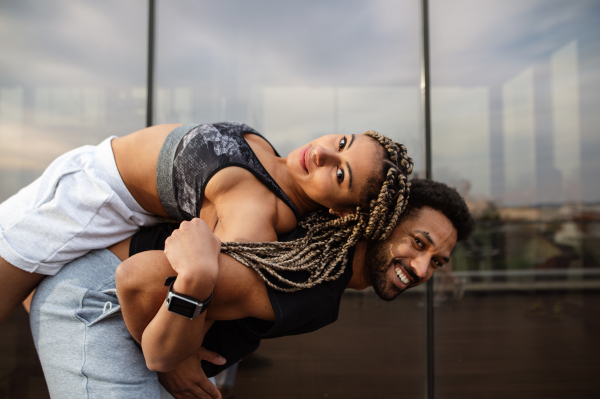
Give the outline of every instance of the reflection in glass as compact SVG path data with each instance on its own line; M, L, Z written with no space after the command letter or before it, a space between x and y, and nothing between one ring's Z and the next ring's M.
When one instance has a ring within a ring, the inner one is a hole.
M419 96L419 22L412 17L419 12L418 3L412 1L330 2L326 5L317 1L305 2L302 6L270 1L257 1L250 6L242 2L224 3L199 3L179 0L158 4L157 96L156 107L157 123L213 122L223 120L242 121L266 135L282 155L318 136L335 133L360 133L367 130L376 130L406 144L415 162L417 173L422 173L422 141L420 137Z
M50 3L25 0L3 4L0 31L0 130L0 200L4 200L40 175L47 165L58 156L78 146L97 143L111 135L123 135L144 127L147 36L147 2L136 1L125 4L115 1L91 2L73 2L58 0Z
M419 128L418 89L407 87L388 88L374 87L277 87L264 87L263 96L264 133L273 138L272 143L278 148L293 149L313 139L326 134L355 134L370 130L382 132L399 132L394 137L406 145L411 156L418 156L413 149L419 149L421 145L417 132Z
M469 194L475 198L491 198L490 171L489 90L485 87L442 87L432 87L432 107L434 113L432 120L432 129L435 133L435 139L432 144L433 150L432 157L435 161L434 173L436 179L458 187L468 184L469 188Z
M43 87L35 90L34 95L34 106L35 110L34 123L41 127L76 126L91 127L106 124L106 93L104 89L96 88Z
M577 40L573 40L553 53L550 60L551 68L552 103L554 150L554 167L561 172L563 180L563 187L565 195L563 200L570 201L581 201L580 184L581 152L580 128L579 115L580 115L579 100L578 51Z
M505 170L505 193L504 198L507 204L529 204L536 201L536 163L535 142L534 109L533 68L528 68L505 83L502 87L504 140L505 156L504 160Z
M594 2L529 1L520 3L499 1L483 2L468 0L436 1L431 1L432 116L433 178L453 184L465 197L478 223L472 238L454 250L450 269L437 275L434 284L436 288L435 336L436 398L457 397L463 398L594 397L600 388L598 380L600 347L596 340L600 329L600 247L599 235L600 221L600 138L598 128L600 73L595 66L600 56L600 10Z

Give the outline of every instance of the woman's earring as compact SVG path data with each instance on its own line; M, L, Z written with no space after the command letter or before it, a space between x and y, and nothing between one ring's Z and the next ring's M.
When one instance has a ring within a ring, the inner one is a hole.
M334 216L339 216L339 214L335 211L333 209L329 209L329 213Z

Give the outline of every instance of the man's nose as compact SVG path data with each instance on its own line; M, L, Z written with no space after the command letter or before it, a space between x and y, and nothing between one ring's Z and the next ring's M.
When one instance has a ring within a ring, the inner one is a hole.
M321 167L333 161L336 161L337 153L329 149L325 148L321 146L316 146L313 151L313 155L315 158L316 165Z
M416 272L420 279L422 279L426 278L430 262L430 257L428 256L420 256L416 258L411 262L412 269Z

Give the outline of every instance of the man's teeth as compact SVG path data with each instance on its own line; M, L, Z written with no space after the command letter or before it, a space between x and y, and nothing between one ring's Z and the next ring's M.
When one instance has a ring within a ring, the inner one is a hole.
M401 269L398 268L395 270L397 275L401 281L405 284L409 284L410 282L410 281L401 270Z

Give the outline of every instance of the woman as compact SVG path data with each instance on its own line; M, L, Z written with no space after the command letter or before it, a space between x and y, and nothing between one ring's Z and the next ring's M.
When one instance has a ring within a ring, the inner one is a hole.
M303 184L302 192L311 192L330 203L346 201L336 197L340 185L348 184L340 189L351 194L361 183L361 174L355 170L363 168L351 150L359 148L358 157L378 158L377 151L369 157L369 145L371 138L376 138L386 151L385 158L379 158L379 171L384 177L375 199L368 203L368 212L358 207L356 215L343 208L332 209L339 219L323 213L312 216L303 224L310 229L307 238L284 245L273 243L224 243L224 251L259 272L255 275L249 268L236 271L239 282L250 281L265 270L275 276L274 282L260 275L270 287L280 290L291 291L316 285L324 281L334 280L343 273L349 249L361 238L383 239L392 230L405 202L403 196L409 191L404 179L412 165L402 155L404 150L382 136L370 131L369 136L327 136L297 151L300 175L297 179ZM114 273L118 260L105 252L95 252L74 262L64 273L44 282L36 296L32 313L33 317L61 319L51 324L51 329L57 328L60 334L47 334L48 329L36 330L40 323L33 322L35 339L45 372L52 381L65 381L62 375L52 378L52 373L61 372L62 361L58 354L72 353L72 347L81 341L68 339L63 341L64 347L43 340L64 339L74 320L79 319L85 331L92 326L115 321L109 317L118 310L118 302L114 296ZM222 173L234 168L227 168L218 172L211 180L204 193L199 213L213 232L223 240L232 240L228 236L243 240L253 239L266 240L280 232L271 225L269 229L254 213L273 221L272 215L254 207L245 207L244 202L255 203L269 198L254 184L242 191L231 190L239 183L234 175ZM155 251L137 256L138 260L150 264L155 269L174 274L162 252ZM290 265L289 269L303 269L308 272L308 277L301 281L287 279L273 268L282 264ZM186 276L194 278L194 272L189 273L180 269L180 275L171 288L175 291L186 294ZM71 375L76 379L70 384L49 384L51 391L80 384L82 371ZM173 362L177 362L198 349L193 345L186 345ZM97 257L102 268L91 274L87 261ZM65 301L75 304L74 314L62 312ZM117 253L127 253L128 240L113 249ZM210 184L219 178L219 174L229 177L221 180L214 191L210 192ZM101 343L84 345L83 353L102 347ZM82 272L89 273L86 282L71 283L80 278ZM201 286L215 278L202 273ZM176 201L176 209L181 212L195 207L185 207ZM252 315L265 320L273 318L268 313ZM173 334L174 342L184 342L178 332ZM51 285L62 278L66 281L64 285ZM236 233L236 220L242 220L241 227ZM100 340L110 339L110 335L100 334ZM104 305L88 309L88 303ZM195 323L203 323L204 316L196 318ZM331 176L335 176L337 185L331 185ZM365 197L364 192L370 190L362 188L359 197ZM368 182L363 187L373 186L373 178ZM253 236L248 235L244 229L253 230ZM302 176L310 176L308 181L301 181ZM203 213L205 206L209 207L209 212ZM344 182L346 169L349 177ZM86 340L93 335L86 333ZM372 163L372 159L368 159L367 165ZM210 218L216 214L217 220ZM51 315L58 310L60 314Z
M0 304L0 321L7 317L45 275L53 275L66 263L94 249L105 248L130 236L141 226L156 223L156 216L181 220L202 217L224 241L274 241L277 235L292 230L300 218L318 209L328 208L333 214L344 215L353 211L358 204L367 205L383 177L375 178L383 165L375 161L384 157L375 140L363 135L335 135L325 136L295 150L286 158L280 158L266 140L250 127L237 123L221 123L210 125L164 125L148 128L120 138L111 137L96 147L89 146L74 150L58 158L39 179L0 205L0 288L7 299ZM400 156L409 168L409 159L403 149Z

